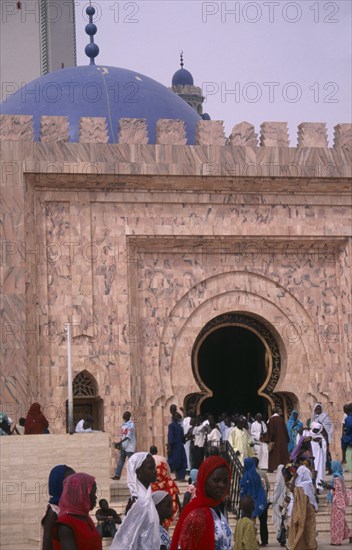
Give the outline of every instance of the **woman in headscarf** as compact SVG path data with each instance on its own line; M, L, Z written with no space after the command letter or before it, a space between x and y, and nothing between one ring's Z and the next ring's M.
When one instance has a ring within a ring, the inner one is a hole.
M303 429L303 424L298 418L298 412L295 410L293 410L287 422L287 428L290 440L289 439L288 447L288 451L290 455L291 453L296 446L297 440L297 436L298 432L302 427Z
M316 422L312 422L310 432L312 453L314 458L314 466L317 473L316 478L316 483L318 491L320 492L319 483L324 480L325 476L325 470L327 451L327 444L322 432L323 432L323 427L320 423Z
M32 435L36 435L46 433L47 429L48 431L49 424L47 420L41 411L40 404L36 402L31 405L27 414L25 424L25 435L31 434Z
M160 543L159 517L152 498L151 485L156 479L156 471L155 462L151 454L144 452L139 452L134 454L128 459L127 470L127 484L134 502L129 510L113 540L110 550L144 550L159 549Z
M252 458L244 458L244 472L242 477L240 481L240 492L241 496L250 496L254 499L255 505L253 513L253 518L259 517L267 508L267 499L265 490L262 483L261 478L257 472L255 462Z
M178 487L176 483L169 474L168 466L166 462L159 462L156 467L157 475L157 479L151 486L152 492L159 491L166 491L171 496L172 500L172 507L173 511L172 515L164 519L164 527L169 528L181 507L179 497L180 492Z
M337 461L332 461L331 466L333 478L330 487L332 495L332 504L330 520L331 538L331 545L341 545L344 540L348 539L352 543L352 529L349 528L346 521L346 510L349 505L352 504L352 492L346 488L343 477L343 469L341 463Z
M63 491L59 501L59 516L54 529L53 546L55 550L102 550L102 539L91 518L89 512L95 507L97 499L96 493L97 489L95 478L89 474L83 473L76 473L66 478L63 483Z
M316 540L316 518L315 514L318 508L314 492L314 488L310 470L303 465L298 468L294 482L294 497L291 520L288 535L288 545L291 550L315 550L318 548Z
M48 483L48 490L50 497L45 515L41 521L41 524L43 528L43 537L42 550L53 550L52 533L55 526L60 511L58 505L63 489L63 483L66 477L75 473L73 469L65 465L57 465L50 471Z
M163 525L164 525L165 521L172 517L173 513L172 506L172 500L170 495L165 491L156 491L152 494L152 498L157 511L159 517L160 541L160 550L170 550L170 546L171 542L168 532Z
M211 456L202 463L199 469L197 479L196 496L184 509L176 526L171 545L171 550L230 550L232 546L232 531L225 518L218 508L221 503L225 500L230 484L231 473L227 462L219 456Z

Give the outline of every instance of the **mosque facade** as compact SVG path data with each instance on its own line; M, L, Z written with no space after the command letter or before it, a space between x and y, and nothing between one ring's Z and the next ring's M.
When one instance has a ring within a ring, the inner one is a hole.
M21 89L2 105L1 128L3 214L1 260L2 407L12 417L24 416L31 402L40 401L53 433L64 433L67 428L67 323L72 330L74 418L90 413L95 417L97 427L116 436L124 409L130 409L137 425L139 449L146 449L153 443L163 447L171 402L197 412L228 410L256 413L259 409L268 414L276 403L287 414L296 407L304 419L310 416L313 403L320 401L335 421L337 448L343 406L351 397L351 227L351 124L336 125L334 146L329 148L324 123L302 123L298 129L298 147L289 147L287 123L263 122L259 139L252 124L244 122L235 125L229 137L225 135L222 123L202 114L202 95L191 80L175 77L170 90L140 73L94 64L97 53L93 39L87 51L92 64L50 74L50 90L45 76L30 84L40 99L39 103ZM123 93L139 101L116 101ZM98 101L89 101L97 93L102 93ZM61 93L54 102L49 94Z

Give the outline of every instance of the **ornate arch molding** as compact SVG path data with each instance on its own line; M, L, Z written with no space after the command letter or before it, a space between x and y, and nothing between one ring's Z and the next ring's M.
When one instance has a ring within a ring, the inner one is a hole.
M264 398L268 401L269 407L278 406L282 408L287 415L293 408L293 403L288 395L282 395L278 393L274 393L276 386L280 378L281 370L281 356L279 346L277 341L272 333L265 324L255 317L241 312L229 312L219 315L212 319L201 329L194 343L192 350L192 367L193 375L201 391L197 393L188 394L185 398L185 408L191 409L195 412L199 412L200 406L203 401L212 395L212 391L204 384L199 373L198 354L200 347L209 334L216 330L226 326L238 326L249 330L255 334L262 342L268 354L269 361L266 378L263 384L258 390L258 395Z
M189 349L189 358L191 354L191 349L197 336L193 328L196 325L202 326L205 320L211 318L207 310L229 312L228 303L232 301L242 312L252 318L256 318L255 312L264 304L269 305L272 311L261 318L263 325L268 320L280 318L280 325L276 324L271 334L278 334L279 340L274 340L280 344L282 363L282 373L285 377L287 366L285 359L286 352L296 353L292 342L285 337L282 327L287 326L293 327L303 324L309 327L315 323L298 299L277 283L264 276L248 272L237 271L212 276L202 281L190 289L174 306L165 322L160 342L159 353L159 374L161 383L158 397L174 396L174 384L172 378L172 372L177 362L175 358L182 341L182 347ZM323 358L320 340L309 341L308 334L302 333L299 339L301 351L305 358L304 363L314 369L323 363ZM278 289L282 291L286 298L284 307L278 302L277 297ZM170 397L165 404L171 403L175 398ZM242 303L240 296L245 295L246 300ZM265 293L261 284L263 281L266 286ZM286 387L285 394L290 391ZM191 337L193 342L188 344ZM249 304L247 297L251 298ZM193 301L190 308L191 297ZM188 308L189 314L185 314Z

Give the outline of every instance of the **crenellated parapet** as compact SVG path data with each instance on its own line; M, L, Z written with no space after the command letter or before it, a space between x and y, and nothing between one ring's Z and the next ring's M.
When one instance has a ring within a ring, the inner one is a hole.
M301 123L298 127L298 147L321 147L326 148L328 146L326 123L305 123Z
M289 142L288 127L286 122L265 122L261 124L260 146L269 147L289 147Z
M345 124L339 124L334 127L334 146L345 150L351 152L352 150L352 124L343 123Z
M226 138L223 121L201 120L197 123L195 145L239 147L289 148L289 140L287 122L263 122L260 127L260 136L259 140L254 125L247 122L242 122L234 126L230 135ZM35 141L35 135L32 115L1 115L0 122L0 141ZM116 142L122 144L142 144L146 146L149 142L147 121L143 119L131 119L123 118L116 122ZM41 116L39 141L47 143L68 142L70 138L69 120L64 116ZM187 145L185 122L181 120L165 119L157 120L156 129L156 144L171 145ZM298 127L298 139L297 148L328 148L326 123L303 122ZM105 117L85 117L80 119L78 142L83 143L108 143L108 136L107 123ZM352 151L352 124L342 123L334 126L334 148L342 149L347 152Z
M69 142L69 124L67 116L41 116L40 133L40 141L45 143L52 142Z

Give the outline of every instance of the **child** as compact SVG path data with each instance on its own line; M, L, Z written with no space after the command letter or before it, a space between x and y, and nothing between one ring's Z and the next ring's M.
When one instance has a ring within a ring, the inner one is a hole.
M256 532L254 522L252 519L252 515L254 510L255 505L253 497L249 496L243 496L240 500L240 508L243 516L237 522L235 533L235 543L234 550L259 550L259 546L256 537Z
M172 503L172 499L170 495L165 491L156 491L152 493L152 499L154 503L159 517L160 539L160 550L170 550L170 543L171 545L170 537L167 530L164 528L163 523L168 519L172 518L173 514Z
M192 469L190 473L190 477L188 481L188 486L187 490L184 495L183 504L183 509L196 495L196 483L198 471L197 469Z
M18 424L16 424L13 430L13 435L24 435L25 421L26 419L22 417L19 420Z

